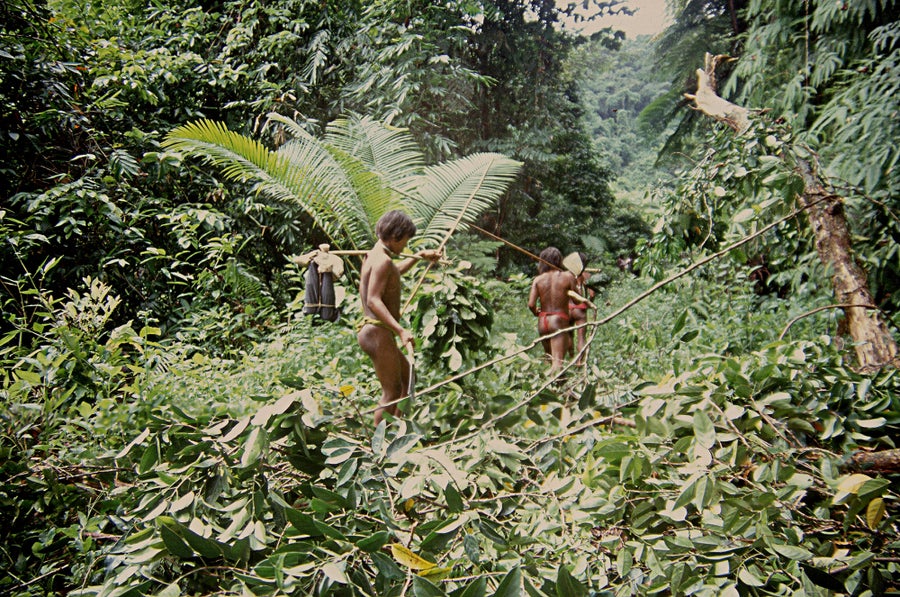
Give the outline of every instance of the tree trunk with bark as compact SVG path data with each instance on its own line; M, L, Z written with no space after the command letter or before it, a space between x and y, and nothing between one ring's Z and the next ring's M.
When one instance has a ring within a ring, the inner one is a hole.
M841 467L841 471L852 472L875 473L896 473L900 472L900 449L873 452L861 451L854 452L846 462Z
M865 371L871 371L886 365L898 366L896 342L880 314L874 307L868 285L866 272L853 257L850 233L843 206L842 198L829 192L809 160L798 159L796 166L804 182L804 191L798 198L800 205L806 209L815 240L815 246L820 260L832 274L833 290L838 303L851 306L843 308L849 333L853 342L859 367ZM750 125L750 111L718 96L716 90L715 67L725 57L706 54L705 69L697 69L698 85L696 95L685 94L701 112L729 126L737 132L743 132Z

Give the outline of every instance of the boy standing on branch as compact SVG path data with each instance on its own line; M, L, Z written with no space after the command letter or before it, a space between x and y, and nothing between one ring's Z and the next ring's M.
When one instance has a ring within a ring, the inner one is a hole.
M394 416L399 413L399 401L409 394L410 365L394 340L394 335L399 336L401 347L412 346L414 341L413 335L399 323L400 311L401 275L409 270L418 258L435 262L441 258L441 251L431 250L421 251L395 265L392 259L401 253L417 230L409 215L397 210L386 213L377 221L375 232L379 240L366 255L362 266L359 291L364 316L357 335L359 345L371 359L382 390L382 396L374 416L376 427L386 412Z
M568 327L570 323L569 300L569 292L576 290L576 275L562 269L562 255L558 248L548 247L541 252L538 267L539 275L535 278L531 287L528 303L529 309L539 318L538 325L539 334L543 337ZM541 340L545 353L551 356L551 374L562 368L565 356L571 345L571 335L567 333L559 333Z

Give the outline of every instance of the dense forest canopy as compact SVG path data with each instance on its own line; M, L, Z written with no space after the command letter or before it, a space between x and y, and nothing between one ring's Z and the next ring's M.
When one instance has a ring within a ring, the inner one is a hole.
M186 3L160 0L8 0L0 6L0 305L0 591L14 595L737 595L882 595L900 587L897 491L900 409L896 346L900 247L898 155L900 27L897 1L668 0L671 23L658 37L631 39L609 28L585 37L567 25L630 9L628 0L571 2L548 0L238 0ZM356 342L358 255L343 255L341 318L332 322L304 315L305 255L327 242L336 250L367 248L378 216L395 207L409 212L420 228L413 246L445 249L447 264L415 268L403 287L404 317L416 338L416 395L397 418L372 426L379 382ZM549 376L526 299L537 253L550 244L586 256L592 304L584 365Z

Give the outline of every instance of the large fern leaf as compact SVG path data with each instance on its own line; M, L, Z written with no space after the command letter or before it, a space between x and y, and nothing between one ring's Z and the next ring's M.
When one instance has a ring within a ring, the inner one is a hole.
M277 151L270 150L257 141L228 130L223 123L202 120L178 127L168 134L163 145L168 148L194 155L219 168L228 179L254 183L257 191L275 200L298 203L331 240L339 244L345 237L350 235L348 222L336 218L332 205L335 197L346 197L348 189L341 187L340 167L330 157L328 153L317 149L314 138L288 143Z
M405 202L421 231L421 238L440 244L455 230L464 228L466 223L472 223L495 204L518 174L521 163L496 153L482 153L469 156L446 163L426 168L414 197L407 197Z
M497 153L477 154L436 166L424 167L424 158L408 132L360 117L338 120L329 126L324 140L318 140L288 118L273 114L270 119L282 123L295 138L273 152L255 140L230 131L221 123L203 120L179 127L170 132L163 145L168 148L195 155L216 166L230 179L254 183L257 191L275 200L297 203L337 246L355 248L370 246L375 241L374 226L379 217L391 209L404 209L414 218L423 239L442 244L453 231L477 218L494 204L518 173L521 164Z

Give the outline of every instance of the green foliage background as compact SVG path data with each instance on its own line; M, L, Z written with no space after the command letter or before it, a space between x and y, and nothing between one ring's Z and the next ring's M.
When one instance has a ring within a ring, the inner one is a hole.
M799 185L790 159L814 157L833 191L844 197L857 257L865 265L881 311L889 321L896 309L897 2L672 1L674 24L660 39L625 42L611 30L583 39L557 26L576 7L545 0L479 2L213 1L191 6L163 1L12 0L0 6L0 167L7 182L0 208L0 591L14 595L683 595L882 595L900 583L896 472L851 471L851 454L896 449L900 416L896 369L858 373L809 231L799 217L680 278L674 274L791 212ZM287 259L331 238L300 205L265 196L251 180L236 182L162 144L173 128L208 119L274 153L288 141L286 123L317 140L335 119L355 115L407 131L430 167L479 152L498 152L524 164L522 172L477 223L535 253L548 244L586 252L606 283L597 290L586 366L550 380L525 302L533 265L521 251L473 231L454 235L447 250L472 268L438 268L425 276L408 319L418 338L417 395L389 425L370 425L380 387L355 342L356 301L346 301L340 321L329 325L302 316L300 271ZM724 96L760 111L753 128L737 138L679 104L706 49L736 56L719 85ZM637 273L613 270L613 257L640 252ZM600 15L614 6L594 0L586 9Z

